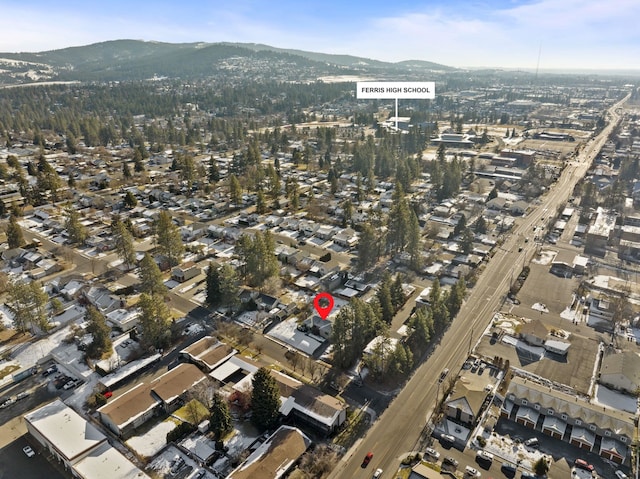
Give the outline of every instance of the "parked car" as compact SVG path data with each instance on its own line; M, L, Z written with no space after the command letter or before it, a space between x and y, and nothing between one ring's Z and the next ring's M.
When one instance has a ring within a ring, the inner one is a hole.
M459 463L456 459L450 456L448 456L443 459L443 464L447 464L453 466L453 467L457 467Z
M508 462L502 464L501 469L506 475L514 475L517 471L517 465Z
M28 391L23 391L25 392L21 392L16 395L16 400L20 400L25 398L29 396L31 393Z
M523 472L522 471L521 478L522 479L539 479L538 476L535 475L531 473Z
M76 380L72 379L71 379L65 383L63 387L64 390L68 390L74 388L77 384Z
M466 466L465 469L465 477L473 478L477 478L481 477L481 473L476 469L470 466Z
M430 447L429 447L425 449L425 455L428 456L429 456L435 460L438 460L440 457L440 453L434 449Z
M524 445L531 448L535 448L534 449L539 447L539 442L537 438L530 438L525 441L524 440Z
M112 397L113 393L112 391L106 391L102 393L102 396L107 399Z
M370 462L373 456L373 454L372 452L368 452L364 458L362 463L361 466L362 468L366 468Z
M54 364L45 370L42 374L43 376L47 376L53 373L58 371L57 365Z
M31 447L27 445L23 449L24 454L28 457L32 457L35 456L35 453Z
M448 434L444 434L440 436L440 441L452 444L455 443L456 440L454 436Z
M619 479L628 479L628 477L624 472L620 470L616 470L615 473L616 478Z
M476 455L476 460L478 463L491 464L494 458L493 454L487 452L483 450L479 450Z
M205 476L206 471L202 469L197 472L197 473L193 475L193 479L200 479Z
M595 470L594 466L588 463L588 462L583 459L577 458L574 463L575 467L586 470L592 472Z
M176 473L184 466L185 462L183 458L178 456L172 461L171 471L172 475Z
M450 369L446 368L441 372L439 379L439 382L441 382L445 379L449 372L449 370Z
M383 470L380 468L378 468L374 473L372 479L378 479L382 476Z

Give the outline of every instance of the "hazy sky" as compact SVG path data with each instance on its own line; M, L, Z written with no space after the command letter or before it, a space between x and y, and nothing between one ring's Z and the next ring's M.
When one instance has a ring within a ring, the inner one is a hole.
M539 68L640 69L640 0L328 0L316 1L294 0L170 0L88 1L0 0L0 9L3 19L0 31L0 52L43 51L123 38L175 42L251 42L320 52L348 54L389 61L421 59L458 67L490 66L535 69L539 59Z

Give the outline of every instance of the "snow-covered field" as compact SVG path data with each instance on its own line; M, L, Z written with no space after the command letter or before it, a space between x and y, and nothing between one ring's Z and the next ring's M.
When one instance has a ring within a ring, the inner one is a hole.
M167 420L162 422L151 429L145 434L141 436L135 436L126 441L126 444L138 454L144 457L152 457L159 452L162 448L166 446L166 437L167 433L174 429L176 425L172 420Z

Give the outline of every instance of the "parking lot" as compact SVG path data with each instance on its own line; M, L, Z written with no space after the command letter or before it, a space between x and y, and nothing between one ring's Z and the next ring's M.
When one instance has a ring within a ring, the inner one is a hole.
M48 460L46 456L46 452L43 454L35 441L29 441L28 435L23 435L1 448L0 449L0 479L14 479L21 477L31 479L66 479ZM23 450L28 444L37 453L32 457L27 457Z

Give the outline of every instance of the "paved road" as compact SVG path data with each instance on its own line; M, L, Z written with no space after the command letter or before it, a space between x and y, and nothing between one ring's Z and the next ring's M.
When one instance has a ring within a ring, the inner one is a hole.
M611 122L594 141L588 142L576 161L565 168L555 187L550 190L537 208L527 216L517 221L512 231L490 261L478 282L448 330L428 360L418 367L407 384L363 439L348 452L331 474L330 478L370 478L373 470L379 467L386 471L383 477L391 477L391 473L396 471L402 458L409 452L422 448L421 438L425 430L425 425L440 393L437 380L441 371L446 368L456 371L460 369L472 346L479 338L490 323L494 313L499 309L512 282L535 253L536 246L533 241L524 242L525 238L532 237L533 225L538 225L557 210L558 206L566 202L578 180L582 178L618 120L616 109L626 101L628 97L610 109ZM374 456L368 468L363 470L360 466L364 457L370 450ZM522 245L522 252L517 251Z

